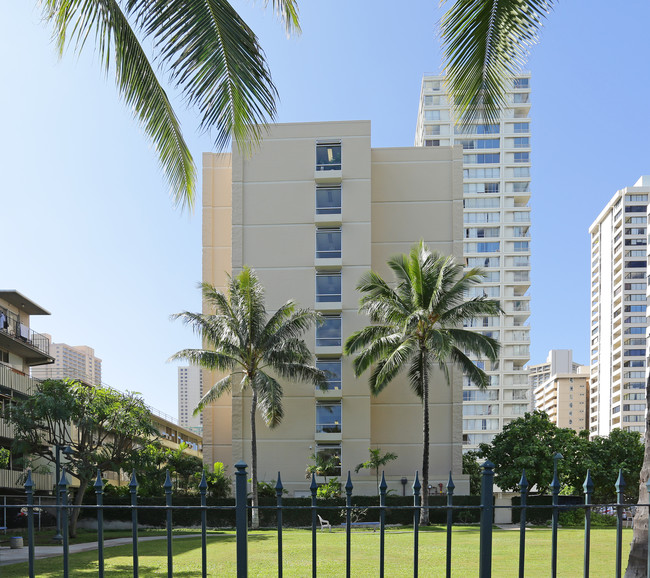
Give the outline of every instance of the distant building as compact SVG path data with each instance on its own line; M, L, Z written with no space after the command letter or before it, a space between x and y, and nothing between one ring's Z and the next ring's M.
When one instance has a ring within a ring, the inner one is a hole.
M483 295L500 300L504 313L499 316L477 318L473 329L500 340L501 346L499 361L478 360L490 377L490 388L484 392L476 390L470 380L463 379L463 449L474 449L481 443L487 443L509 423L529 410L532 405L525 366L529 362L530 326L530 260L531 132L530 112L531 102L530 73L524 73L510 79L507 87L506 102L496 121L489 123L477 122L467 125L457 124L458 116L453 100L448 93L444 76L423 76L415 140L416 146L437 148L451 146L462 146L463 228L463 256L468 267L480 266L487 273L484 282L472 290L471 295Z
M589 229L591 240L591 323L590 327L591 375L590 417L589 428L592 436L606 436L615 428L644 433L645 429L647 364L646 359L646 332L648 325L646 314L647 290L647 217L650 176L641 176L634 186L617 191Z
M196 416L193 415L193 411L198 405L203 395L203 372L201 368L196 366L180 366L178 369L178 414L179 424L184 427L202 435L203 417L202 413Z
M99 385L102 381L102 360L96 357L93 348L86 346L71 346L64 343L57 343L51 342L50 351L55 360L53 364L46 367L32 368L32 376L38 379L60 379L69 378L78 380L91 385ZM52 337L48 334L43 334L51 341Z
M572 361L572 350L550 350L546 363L529 366L529 382L533 391L535 408L547 413L551 421L559 427L572 429L580 431L588 428L589 368Z
M50 313L17 291L13 290L1 290L0 295L0 448L10 449L14 436L13 426L3 417L15 401L27 398L35 392L37 381L29 376L30 368L52 363L49 336L34 332L30 327L30 317L34 315L49 315ZM8 469L0 469L0 494L18 493L24 496L24 488L20 485L20 479L23 474L23 468L18 459L23 456L11 455ZM52 490L53 475L40 473L31 475L38 491Z

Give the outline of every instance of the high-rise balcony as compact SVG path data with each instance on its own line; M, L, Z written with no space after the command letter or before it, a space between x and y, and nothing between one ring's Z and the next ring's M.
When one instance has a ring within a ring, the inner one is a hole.
M21 322L20 318L11 311L0 307L0 345L3 349L20 357L30 366L50 363L54 360L49 354L49 339L45 336L34 331Z
M26 396L31 396L36 392L36 388L39 381L30 377L22 372L5 365L0 365L0 386L2 386Z

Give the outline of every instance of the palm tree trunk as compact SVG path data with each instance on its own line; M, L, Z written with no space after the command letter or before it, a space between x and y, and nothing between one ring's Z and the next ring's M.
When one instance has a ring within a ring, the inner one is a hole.
M252 500L252 512L251 525L252 529L259 529L259 510L257 471L257 455L256 432L256 423L255 423L257 399L257 391L252 387L252 396L250 416L251 424L251 456Z
M626 571L625 578L645 578L647 574L648 526L649 513L647 506L637 506L633 521L633 538ZM650 406L646 411L644 442L645 446L644 461L640 475L638 504L647 504L649 496L646 483L650 477ZM650 377L646 387L646 401L650 400Z
M425 353L421 351L420 356L422 383L423 421L423 450L422 473L422 506L420 514L420 525L429 525L429 511L428 507L429 503L429 444L429 396L428 385L427 362Z

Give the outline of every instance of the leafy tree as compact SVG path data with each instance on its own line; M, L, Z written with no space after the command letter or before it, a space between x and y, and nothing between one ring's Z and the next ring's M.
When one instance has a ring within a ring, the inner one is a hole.
M227 1L215 0L194 1L190 0L47 0L42 3L44 17L52 24L54 36L60 55L71 45L78 53L93 39L101 67L107 72L114 70L119 93L139 121L158 152L160 162L170 182L176 203L192 206L194 202L196 169L175 113L142 43L151 46L162 74L169 76L174 86L180 89L187 103L199 111L202 130L214 132L216 149L224 149L231 137L245 150L260 139L264 124L275 116L277 92L257 37ZM283 20L288 34L300 30L296 0L273 0L273 7Z
M507 83L512 76L518 73L527 56L529 46L535 43L544 19L553 7L554 0L456 0L442 18L441 27L447 84L450 93L461 113L464 122L469 123L484 120L490 122L499 119L499 111L506 103Z
M476 451L469 451L463 454L463 469L462 467L463 474L469 475L470 479L470 495L480 495L482 483L482 471L479 459L480 457L480 452Z
M11 453L9 449L5 448L0 448L0 469L4 469L8 468L10 460Z
M152 423L150 413L142 398L133 393L123 393L101 386L89 386L73 380L47 380L40 383L34 395L15 404L9 418L15 429L15 448L17 452L41 456L55 463L55 446L69 446L72 452L66 456L65 470L78 479L80 485L74 500L75 505L80 505L89 482L96 476L97 469L119 471L122 464L136 446L145 444L147 440L158 433ZM70 536L75 537L79 509L75 508L71 515Z
M576 487L583 483L586 470L580 466L581 472L577 471L574 465L584 463L588 439L578 436L574 430L566 428L559 428L549 420L548 415L541 411L534 411L505 425L502 432L496 435L491 444L480 444L480 455L495 464L495 483L502 489L508 491L519 491L519 483L524 469L529 484L528 492L535 486L538 493L547 493L553 478L553 456L557 453L561 453L564 459L558 460L558 476L561 483Z
M313 462L312 464L308 464L305 470L305 479L311 479L312 475L325 477L337 475L340 467L340 456L322 452L313 454L309 457Z
M230 496L232 489L232 482L229 476L227 476L227 467L221 462L215 462L213 466L213 471L210 472L208 467L204 466L205 475L207 486L207 490L210 495L215 498L226 498ZM193 474L194 481L197 487L201 480L201 473L197 472Z
M165 455L167 467L174 476L177 489L187 491L189 487L191 479L196 472L202 471L203 464L201 459L188 453L189 445L185 443L181 443L177 449L167 449Z
M327 499L338 498L341 496L341 483L337 477L330 478L325 484L319 485L317 489L317 498Z
M421 524L428 524L429 418L429 375L434 365L438 365L449 382L449 364L458 365L479 388L488 387L488 376L468 357L468 353L494 360L498 357L499 343L492 338L462 328L463 321L479 316L499 314L500 308L496 301L480 297L467 300L465 295L469 288L481 282L484 274L478 269L463 271L463 267L452 259L432 252L421 242L411 249L410 255L393 256L388 263L396 278L396 286L391 286L373 271L363 275L357 287L362 294L360 312L367 314L373 324L351 335L346 342L344 350L347 355L358 353L353 362L355 375L359 376L374 365L369 380L370 392L376 396L402 371L406 368L411 388L423 403L423 443Z
M171 316L190 325L202 338L206 349L185 349L172 356L171 360L185 360L210 370L228 373L215 384L201 400L195 414L229 390L236 379L243 390L251 391L251 466L253 502L252 527L259 528L257 461L256 414L260 412L267 426L273 428L279 425L284 415L282 404L283 389L281 384L270 372L285 380L310 382L324 389L327 385L326 375L312 364L312 355L301 336L319 319L318 314L308 309L297 309L294 301L288 301L269 317L264 302L264 290L254 271L246 267L238 276L229 279L228 293L223 293L207 283L201 284L205 305L215 312L207 314L184 312Z
M376 487L379 494L379 469L388 463L397 459L397 454L390 452L386 452L382 457L380 448L373 449L369 447L370 458L366 461L359 464L355 467L355 472L357 473L362 469L367 469L374 470L376 475Z

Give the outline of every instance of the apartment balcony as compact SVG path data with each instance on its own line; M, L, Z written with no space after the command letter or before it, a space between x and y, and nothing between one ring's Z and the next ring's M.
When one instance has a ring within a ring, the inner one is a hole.
M14 426L6 419L0 416L0 438L13 439L15 437L14 430Z
M17 490L24 490L23 483L24 485L25 472L17 470L8 470L0 469L0 491L4 489L16 491ZM39 491L50 491L53 487L53 476L50 474L42 474L32 473L32 480L35 485L34 490Z
M33 395L36 391L37 385L40 381L26 375L22 372L12 368L9 366L0 364L0 387L4 387L27 396Z
M5 350L16 355L24 360L29 366L48 364L53 362L54 358L49 355L49 341L47 337L34 331L20 322L19 318L10 311L0 308L0 347Z

